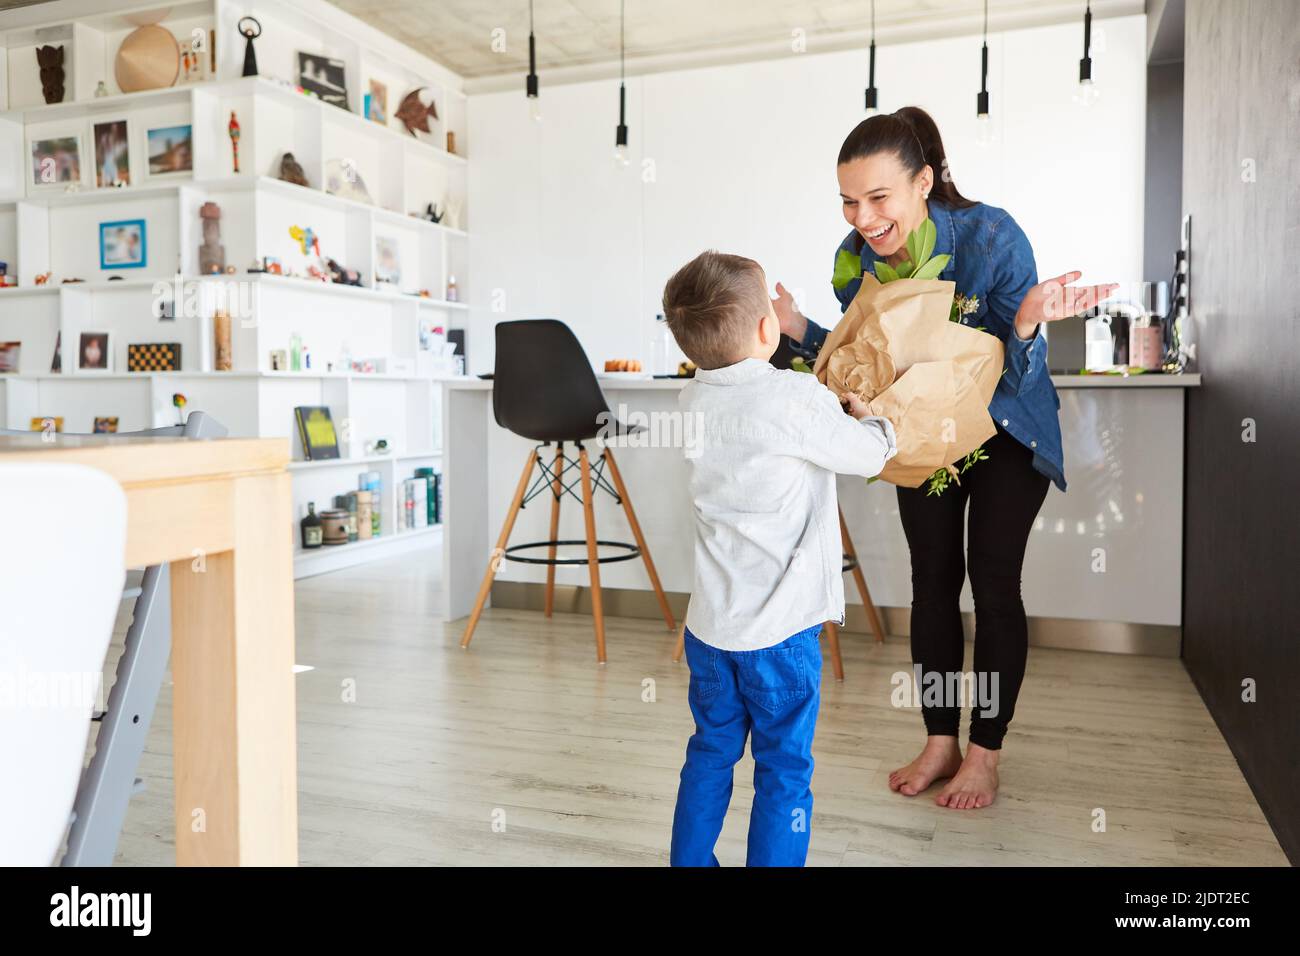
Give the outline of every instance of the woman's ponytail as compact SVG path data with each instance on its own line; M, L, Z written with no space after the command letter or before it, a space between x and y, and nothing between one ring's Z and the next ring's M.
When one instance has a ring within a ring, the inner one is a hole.
M844 141L838 159L839 164L883 152L893 152L910 175L916 176L925 165L930 165L935 176L930 195L948 207L959 208L976 205L958 191L952 179L939 130L933 118L921 107L907 106L893 113L873 116L859 123Z

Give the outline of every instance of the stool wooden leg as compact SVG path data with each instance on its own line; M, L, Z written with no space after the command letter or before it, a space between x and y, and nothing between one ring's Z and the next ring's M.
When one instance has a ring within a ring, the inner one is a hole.
M679 663L684 655L684 648L685 622L683 621L678 632L677 641L673 652L672 659L674 663Z
M606 649L597 543L593 504L593 491L590 464L586 448L580 445L580 461L589 573L590 577L592 606L598 662L602 664L606 663Z
M823 627L827 637L830 649L834 675L836 680L842 682L844 678L844 674L839 642L838 627L835 622L826 621Z
M859 564L854 568L852 573L861 599L870 622L877 643L884 643L885 635L877 609L870 595L864 575ZM853 558L856 566L857 562L857 556L841 509L839 513L839 518L842 536L843 549L847 555Z
M622 503L637 545L640 550L650 579L669 630L676 629L676 623L665 594L628 494L611 449L606 448L604 452L614 484Z
M550 521L549 539L553 541L557 539L559 523L561 490L562 486L560 478L563 465L563 442L557 442L553 470L555 475L552 486L553 497ZM544 617L552 617L553 606L556 564L547 564L547 574L544 605ZM549 559L553 562L557 554L557 547L553 545L549 549Z
M461 643L463 649L468 647L474 631L489 594L492 582L501 560L512 529L523 500L532 471L538 460L538 455L535 449L531 449L509 510L496 545L492 553Z

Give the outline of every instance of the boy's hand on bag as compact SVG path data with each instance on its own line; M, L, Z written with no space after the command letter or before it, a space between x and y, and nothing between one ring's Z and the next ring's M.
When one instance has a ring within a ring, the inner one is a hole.
M850 392L845 392L841 397L841 403L845 408L846 412L856 419L860 419L870 416L871 413L866 403L859 397L855 394Z

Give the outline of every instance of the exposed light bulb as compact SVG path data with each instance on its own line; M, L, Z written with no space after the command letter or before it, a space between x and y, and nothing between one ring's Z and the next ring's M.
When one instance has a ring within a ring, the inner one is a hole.
M543 118L542 109L539 96L532 96L528 98L530 118L536 122L540 122Z
M984 113L977 116L977 123L976 140L979 145L984 146L990 145L995 141L996 135L996 131L988 113Z
M620 144L615 147L614 154L614 158L616 163L622 166L628 166L630 163L628 148L625 144Z
M1074 102L1085 107L1090 107L1096 103L1100 97L1100 90L1092 79L1080 81L1072 97Z

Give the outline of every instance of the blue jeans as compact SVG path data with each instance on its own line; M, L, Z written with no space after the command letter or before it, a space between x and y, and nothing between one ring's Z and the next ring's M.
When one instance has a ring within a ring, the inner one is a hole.
M752 734L751 750L755 762L754 795L748 835L747 866L803 866L807 857L812 806L811 780L814 764L811 749L819 706L822 658L818 638L822 625L813 626L770 648L735 653L707 646L686 630L685 651L690 670L688 699L697 727L688 743L674 815L670 858L672 866L718 866L714 850L732 796L734 764L742 757L747 737Z

